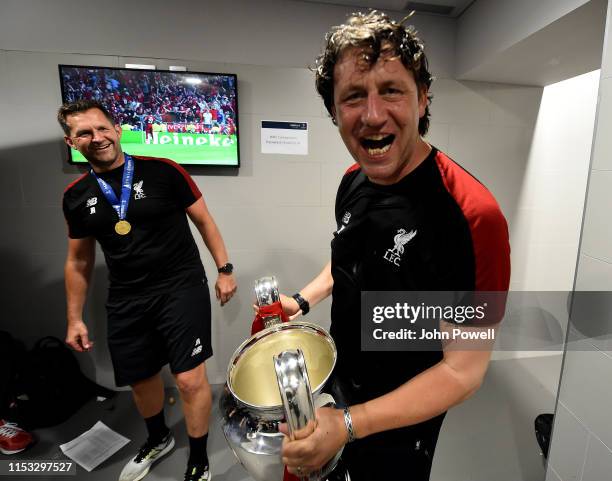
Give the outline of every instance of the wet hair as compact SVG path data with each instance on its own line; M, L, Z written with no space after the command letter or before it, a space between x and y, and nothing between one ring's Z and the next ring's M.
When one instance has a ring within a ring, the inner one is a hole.
M107 109L98 100L79 100L74 102L64 103L59 109L57 115L57 119L59 123L66 135L70 135L70 128L67 123L67 117L71 115L93 109L99 109L107 119L113 124L115 123L114 119Z
M393 58L399 58L406 69L412 72L420 95L424 87L427 91L427 103L425 114L419 120L419 135L425 135L429 128L429 106L433 97L429 92L429 88L434 80L428 69L428 62L424 52L424 45L417 36L414 28L403 24L412 14L405 18L400 22L393 21L384 13L373 10L367 13L359 12L351 14L346 23L332 28L325 36L326 45L322 54L316 59L315 70L317 91L322 98L327 109L332 117L332 121L336 124L332 109L334 102L334 69L337 62L346 50L353 47L362 48L363 52L361 58L367 68L371 68L380 59L389 60Z

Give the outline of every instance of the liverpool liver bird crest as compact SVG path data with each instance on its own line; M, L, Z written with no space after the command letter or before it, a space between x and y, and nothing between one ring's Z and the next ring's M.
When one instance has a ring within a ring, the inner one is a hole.
M404 253L404 245L410 241L417 233L416 229L409 232L402 228L398 230L398 233L394 237L394 241L395 245L391 252L394 254L400 256Z

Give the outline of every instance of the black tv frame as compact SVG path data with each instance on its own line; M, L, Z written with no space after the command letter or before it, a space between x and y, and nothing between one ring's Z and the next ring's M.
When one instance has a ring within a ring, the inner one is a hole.
M58 72L62 99L62 103L65 102L65 97L64 84L62 76L62 68L103 69L119 71L165 73L191 75L218 76L228 76L234 78L236 101L235 116L236 136L237 162L235 165L200 163L186 163L176 162L184 168L206 168L239 169L241 165L240 152L240 137L239 114L239 104L238 81L237 74L232 73L212 72L190 71L177 71L161 69L149 69L87 65L58 64ZM87 164L81 161L77 162L73 160L72 149L67 146L68 156L68 163L72 165L82 166Z

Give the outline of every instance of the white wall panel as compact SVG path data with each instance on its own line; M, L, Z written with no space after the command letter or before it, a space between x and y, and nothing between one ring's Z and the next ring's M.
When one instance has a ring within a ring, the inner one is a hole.
M587 457L584 468L584 472L581 481L597 481L605 479L609 476L612 471L612 452L609 447L605 445L598 439L594 437L591 437L588 446Z
M556 412L554 429L564 433L560 436L554 446L549 452L549 462L554 469L559 478L565 480L580 480L585 460L589 433L585 427L560 403Z
M594 152L592 168L598 170L612 170L612 135L609 134L612 132L612 117L607 113L612 111L612 78L604 78L602 73L599 98L599 107L600 114L598 118L598 127L594 142Z

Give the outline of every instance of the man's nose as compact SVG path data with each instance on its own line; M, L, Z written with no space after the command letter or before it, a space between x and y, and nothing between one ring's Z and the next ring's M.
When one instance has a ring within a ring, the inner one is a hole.
M92 142L99 142L103 141L103 137L100 131L96 129L94 129L93 132Z
M384 101L378 94L374 93L368 95L362 118L363 123L367 126L372 127L377 127L385 123L384 106Z

